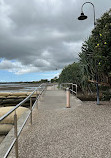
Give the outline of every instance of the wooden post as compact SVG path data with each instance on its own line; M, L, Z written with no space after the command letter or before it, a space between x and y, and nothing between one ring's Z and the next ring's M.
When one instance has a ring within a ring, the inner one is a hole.
M70 108L70 92L69 88L66 88L66 108Z
M18 138L17 125L17 115L15 110L14 121L14 134L16 139L15 146L15 154L16 158L18 158Z

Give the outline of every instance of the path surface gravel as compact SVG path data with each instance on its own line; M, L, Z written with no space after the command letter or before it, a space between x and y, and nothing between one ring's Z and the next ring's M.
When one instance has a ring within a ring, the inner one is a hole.
M38 111L35 107L33 114L33 126L28 125L23 131L19 139L19 157L22 158L111 158L111 106L110 102L101 102L101 105L98 105L94 102L86 102L82 103L81 101L76 99L76 97L71 96L71 108L65 108L65 104L66 100L65 96L65 92L61 91L56 91L50 90L46 91L38 106ZM14 157L14 150L9 157L12 158Z

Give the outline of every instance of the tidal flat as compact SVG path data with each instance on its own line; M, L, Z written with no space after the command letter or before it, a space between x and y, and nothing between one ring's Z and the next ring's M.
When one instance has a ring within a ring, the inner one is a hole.
M29 83L0 83L0 92L19 92L32 91L41 84Z
M41 84L29 83L1 83L0 86L0 107L9 106L14 106L20 102L30 94L28 93L30 93L34 90L36 90L34 89L40 85ZM29 102L30 101L26 102L24 106L26 106L27 107L29 103Z

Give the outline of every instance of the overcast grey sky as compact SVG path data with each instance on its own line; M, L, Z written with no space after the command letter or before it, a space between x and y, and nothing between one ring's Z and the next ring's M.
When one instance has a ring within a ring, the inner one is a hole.
M81 47L82 43L90 34L93 27L93 7L89 4L84 5L84 13L88 15L88 19L84 21L78 21L77 18L80 14L81 9L81 5L87 1L83 0L21 0L23 1L17 0L0 0L0 70L6 70L10 72L14 72L16 74L25 74L25 73L55 70L56 68L61 69L66 65L71 63L77 60L78 56L78 52L80 52ZM95 6L96 14L96 18L100 18L103 13L107 11L111 8L111 0L90 0Z

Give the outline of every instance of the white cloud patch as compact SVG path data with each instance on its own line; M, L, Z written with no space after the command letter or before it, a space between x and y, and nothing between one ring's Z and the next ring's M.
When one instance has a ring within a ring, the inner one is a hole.
M15 61L11 61L3 59L2 61L1 59L0 65L0 69L3 70L9 70L7 71L12 72L18 75L27 73L39 71L37 69L37 67L32 67L34 66L30 65L28 67L24 65L23 65L19 62Z

